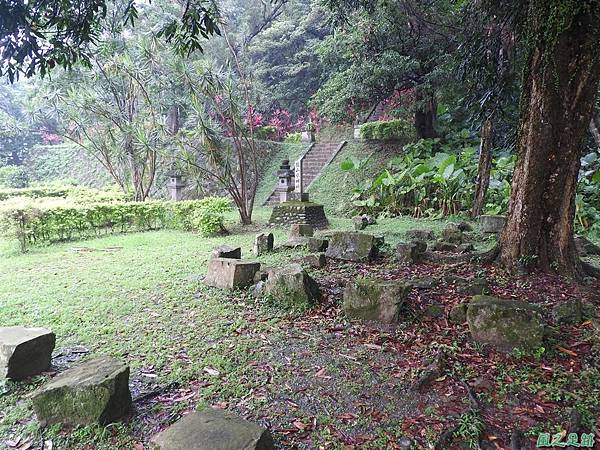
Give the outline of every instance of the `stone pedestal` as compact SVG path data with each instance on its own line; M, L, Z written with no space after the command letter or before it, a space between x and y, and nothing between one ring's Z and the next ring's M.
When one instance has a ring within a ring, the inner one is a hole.
M255 274L260 270L260 262L223 258L212 258L208 264L208 271L204 283L209 286L226 289L241 288L249 286L253 283Z
M51 355L55 345L55 335L50 330L43 328L5 327L0 329L0 379L7 378L15 380L21 380L38 374L49 368L51 359Z
M323 205L309 202L287 202L274 206L269 223L271 225L284 226L288 226L292 224L310 224L316 229L324 229L328 227L329 223L325 214Z
M186 185L183 181L181 175L177 174L170 174L169 180L167 184L167 188L169 193L169 196L172 201L179 201L183 200L183 191Z

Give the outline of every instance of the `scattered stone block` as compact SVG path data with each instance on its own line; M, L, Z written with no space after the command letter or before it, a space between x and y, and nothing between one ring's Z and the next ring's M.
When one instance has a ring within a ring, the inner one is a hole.
M448 243L455 244L462 244L464 239L463 232L459 229L458 225L450 222L442 232L442 240Z
M270 432L265 428L236 416L230 412L209 408L202 411L195 411L188 414L171 426L153 437L150 442L160 450L275 450L275 445Z
M260 256L266 253L272 252L274 247L274 237L272 233L259 233L255 238L254 246L253 248L253 252L256 256Z
M390 323L399 321L401 311L407 299L410 292L410 286L400 281L390 281L367 278L360 278L348 283L343 294L343 309L347 316L351 318L366 320L373 320L385 323Z
M498 215L483 215L479 217L480 223L480 228L483 233L500 233L504 227L506 220L506 216Z
M448 318L449 322L455 324L462 324L466 322L467 318L467 311L468 303L461 303L452 307L449 313Z
M95 423L104 424L114 422L128 413L132 402L129 386L129 368L123 361L107 356L103 356L82 363L62 373L36 391L32 397L34 412L42 425L60 423L71 425L82 425Z
M420 262L424 254L427 249L427 243L420 241L414 241L409 243L401 243L397 245L396 250L396 258L398 262L405 263L415 263Z
M213 249L211 254L211 258L222 258L237 259L241 259L241 247L233 247L226 245L222 245Z
M408 239L422 241L427 241L434 240L435 236L434 232L430 230L418 229L413 229L412 230L408 230L405 234Z
M319 254L314 254L308 255L303 258L303 262L310 267L315 268L321 268L325 267L327 260L326 262L326 257L324 253L317 253Z
M358 232L336 232L332 234L326 253L326 257L356 262L369 262L377 255L378 251L376 238L370 234Z
M482 343L489 344L501 350L508 351L518 348L532 350L541 346L544 333L544 326L540 309L534 305L525 302L513 300L505 300L490 296L475 296L469 303L467 309L467 320L471 334L474 340Z
M455 285L458 289L457 289L460 294L472 296L477 295L483 295L489 293L490 290L488 281L483 277L465 278L453 275L448 275L444 277L444 281L451 284Z
M463 221L457 224L457 228L462 232L469 232L473 231L473 227L470 223Z
M560 325L567 324L578 325L582 323L583 319L583 303L577 299L555 305L552 309L552 317L554 322Z
M290 229L289 238L306 237L312 237L314 234L314 229L312 225L308 224L291 224Z
M355 216L352 218L354 229L358 231L364 230L368 225L368 222L365 216Z
M294 237L296 238L291 238L287 241L282 243L277 247L279 248L283 248L298 249L303 247L307 247L310 238L306 237Z
M408 283L412 288L421 289L431 289L436 287L440 285L440 280L436 278L430 277L422 277L424 278L419 278L408 281Z
M451 252L456 253L458 250L458 246L454 244L442 241L437 241L433 247L434 251L443 252Z
M314 279L298 264L293 263L282 268L274 269L269 271L267 280L265 286L265 293L271 296L276 300L291 305L311 305L317 302L321 297L321 293L318 285Z
M226 289L241 288L249 286L253 283L255 275L260 269L260 263L253 261L223 258L214 258L209 261L207 274L203 282L209 286Z
M574 238L576 248L580 256L585 256L600 255L600 247L588 239L582 236L578 236Z
M8 378L14 380L21 380L38 374L50 368L51 356L55 346L55 334L48 329L44 328L28 328L16 326L14 327L0 327L0 379Z
M308 250L311 252L319 253L320 252L325 252L327 249L329 242L328 240L323 238L312 237L308 239Z

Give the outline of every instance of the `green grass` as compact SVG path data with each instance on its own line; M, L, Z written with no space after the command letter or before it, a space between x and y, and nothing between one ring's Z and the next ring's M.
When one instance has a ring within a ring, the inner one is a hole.
M251 257L251 249L256 229L233 228L234 234L227 237L204 238L195 234L176 231L163 231L117 235L84 241L34 248L28 254L18 254L10 243L4 242L0 248L0 326L42 326L51 328L58 336L55 354L72 347L82 346L90 350L90 355L107 354L126 359L132 367L132 377L139 377L139 369L151 367L158 376L154 381L161 385L206 377L205 367L214 368L222 374L222 381L216 388L203 392L207 396L215 395L224 400L245 395L250 387L239 383L253 358L259 357L251 350L254 346L252 339L234 338L235 331L247 325L242 313L250 300L243 292L233 301L224 297L222 291L206 288L199 279L205 272L210 250L223 243L241 246L244 257ZM1 396L3 389L0 385L0 450L4 439L14 435L40 435L41 431L33 420L30 402L25 396L43 381L38 377L30 383L8 384L4 388L9 394ZM120 446L129 443L131 430L123 426L117 437L100 433L84 427L80 432L68 435L50 434L59 448L77 448L87 441L91 432L99 448L114 448L116 438ZM269 254L260 261L268 265L277 265L290 257L289 252ZM281 241L285 235L284 230L275 230L276 240ZM258 211L257 216L260 221L268 214L268 210Z
M313 182L308 190L311 200L324 205L328 214L347 215L352 194L352 188L367 179L372 177L386 167L387 162L401 150L401 148L362 143L351 141L342 149L331 163L325 168L320 176ZM356 172L345 172L340 167L341 162L354 157L359 160L364 160L368 158L368 163L364 170Z

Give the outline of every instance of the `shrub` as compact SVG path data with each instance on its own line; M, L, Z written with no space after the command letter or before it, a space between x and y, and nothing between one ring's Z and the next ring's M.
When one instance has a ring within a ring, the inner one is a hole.
M411 136L413 128L412 124L404 120L399 120L369 122L360 126L360 134L362 139L367 140L379 140L384 141L405 139Z
M121 189L116 186L113 186L102 190L88 187L68 185L61 184L59 185L51 185L25 188L21 189L0 189L0 201L4 201L14 197L25 197L34 199L47 198L57 198L70 199L77 203L96 203L100 202L125 201L131 200L131 195L123 193Z
M189 230L197 229L204 234L211 234L224 228L224 220L223 213L232 208L229 199L211 197L197 201L173 202L158 201L140 202L123 202L78 204L66 199L45 199L41 200L24 197L15 197L0 203L0 232L5 236L17 239L24 253L31 244L49 243L89 237L109 233L154 230L164 228L175 228Z
M299 132L296 132L292 133L288 133L286 137L285 138L284 142L289 143L297 144L301 142L301 133Z
M26 169L22 166L8 165L0 168L0 187L9 188L26 188L29 184L29 176Z
M272 140L276 138L277 132L276 128L272 126L263 126L255 128L254 132L256 139L263 140Z
M193 227L204 235L212 235L225 231L224 224L224 213L232 210L232 205L230 199L219 197L207 197L197 202L197 207L194 212L192 218Z

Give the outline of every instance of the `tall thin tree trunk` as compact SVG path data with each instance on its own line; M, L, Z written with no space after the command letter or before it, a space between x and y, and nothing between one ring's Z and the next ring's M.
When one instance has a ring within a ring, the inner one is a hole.
M489 186L492 161L492 152L494 137L494 120L491 116L484 119L481 129L481 136L480 151L478 169L473 206L471 213L471 217L477 217L482 214L485 205L486 197Z
M597 146L600 147L600 120L598 120L598 118L593 116L589 127L591 133Z
M556 12L553 1L533 0L530 9L529 31L533 40L528 58L522 92L518 144L518 159L514 174L507 222L500 239L500 257L503 264L512 271L534 265L545 271L555 271L569 277L581 276L581 266L573 241L573 229L575 209L575 195L583 140L590 123L600 77L600 28L597 21L600 0L588 0L570 8L579 8L571 20L551 20ZM552 24L564 27L560 30L551 30Z
M435 129L437 118L437 104L434 91L417 86L415 89L415 103L416 105L414 119L415 130L418 138L424 139L437 137L437 133Z

